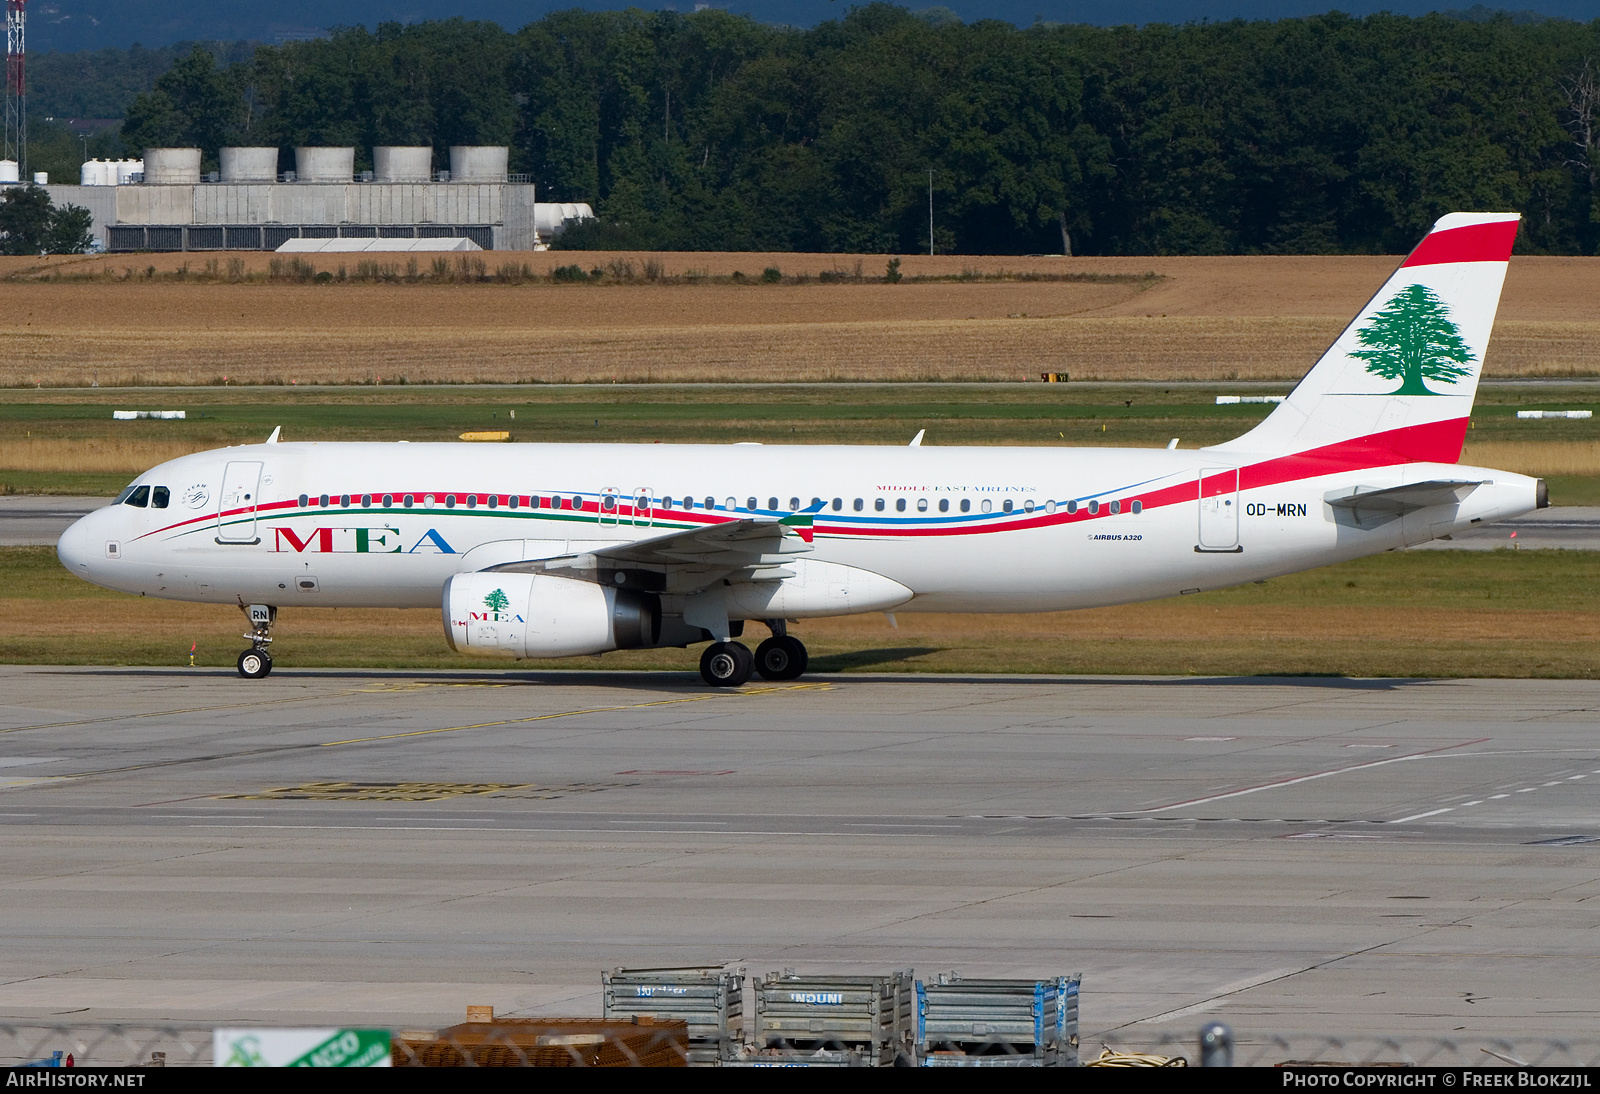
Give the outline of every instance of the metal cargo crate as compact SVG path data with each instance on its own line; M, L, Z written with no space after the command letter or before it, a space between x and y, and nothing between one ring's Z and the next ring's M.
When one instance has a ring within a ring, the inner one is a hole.
M618 969L602 974L604 1018L621 1019L636 1015L653 1016L657 1021L678 1020L687 1023L689 1038L689 1061L691 1065L712 1065L735 1054L743 1026L743 969L689 968Z
M790 970L770 974L754 983L755 1004L753 1038L755 1050L780 1049L802 1055L819 1052L852 1052L868 1057L880 1066L892 1066L898 1059L911 1060L913 1053L914 1013L914 980L910 969L879 976L801 976Z
M1067 977L1039 980L962 979L957 973L941 974L935 982L916 982L917 1024L916 1041L923 1066L1073 1066L1077 1064L1078 1000L1080 977Z

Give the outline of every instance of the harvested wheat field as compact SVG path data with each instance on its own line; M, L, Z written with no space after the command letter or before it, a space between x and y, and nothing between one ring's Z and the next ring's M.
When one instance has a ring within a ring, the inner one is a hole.
M427 270L370 270L366 281L337 276L354 256L316 256L302 273L327 273L328 283L265 279L272 256L129 256L0 262L0 327L10 348L0 378L8 386L325 383L1024 380L1063 370L1076 379L1288 380L1297 378L1395 266L1392 257L1148 258L902 258L900 284L883 283L888 256L679 254L651 256L564 252L525 255L489 252L479 280L432 280ZM1498 377L1600 376L1600 259L1515 258L1485 372ZM547 272L573 262L603 270L597 283L553 283ZM768 265L783 273L778 284L758 280Z

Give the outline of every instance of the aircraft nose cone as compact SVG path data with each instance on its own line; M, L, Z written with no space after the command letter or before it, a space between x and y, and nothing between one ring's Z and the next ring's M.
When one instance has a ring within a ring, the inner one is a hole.
M59 539L57 545L58 558L69 571L80 575L87 572L89 560L88 531L85 525L90 517L83 517L76 521L65 530Z

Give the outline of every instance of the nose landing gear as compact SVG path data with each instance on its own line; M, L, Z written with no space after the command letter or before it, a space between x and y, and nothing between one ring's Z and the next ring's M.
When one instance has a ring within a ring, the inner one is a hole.
M240 653L236 664L240 675L247 679L262 679L272 672L273 662L267 648L272 641L270 629L276 617L277 607L265 605L251 605L247 607L241 604L241 609L249 620L252 632L243 636L252 642L251 648Z

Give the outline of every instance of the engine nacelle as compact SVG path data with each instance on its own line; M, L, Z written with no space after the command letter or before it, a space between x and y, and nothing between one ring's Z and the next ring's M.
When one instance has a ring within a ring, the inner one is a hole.
M598 653L613 650L656 646L660 636L661 618L659 599L651 594L615 589L588 582L540 574L471 572L454 575L444 585L442 609L447 642L457 653L518 658L555 658Z

